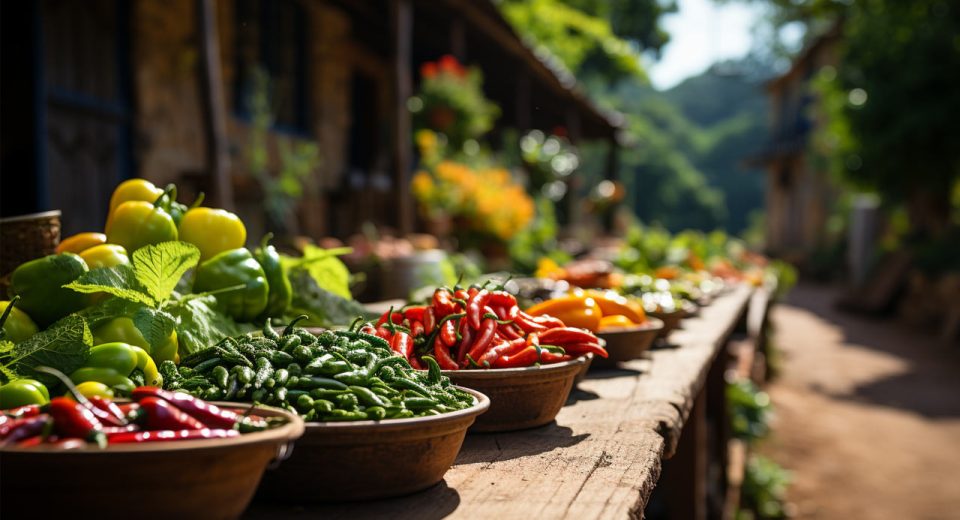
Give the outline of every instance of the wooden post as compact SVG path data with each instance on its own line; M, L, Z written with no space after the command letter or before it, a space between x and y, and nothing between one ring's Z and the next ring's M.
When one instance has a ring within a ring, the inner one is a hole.
M612 181L616 181L619 177L618 173L619 165L619 146L614 135L609 141L608 145L607 158L605 166L605 179ZM604 231L611 234L614 230L614 219L617 208L615 207L604 214L602 223Z
M467 57L466 32L464 23L461 17L454 15L450 23L450 53L462 63L466 61Z
M201 62L200 72L202 89L201 95L203 103L208 166L212 179L213 192L210 197L215 204L226 209L233 209L233 191L230 176L230 159L228 151L224 94L221 72L219 39L214 4L214 0L198 0L197 7Z
M412 196L410 189L411 137L411 119L407 106L407 101L412 95L411 63L412 59L413 11L410 0L397 0L390 3L391 26L395 50L393 68L395 90L394 105L394 127L392 148L399 216L398 225L401 234L411 233L413 229L413 218L414 212Z
M705 392L701 391L696 398L680 437L675 455L664 463L660 479L645 515L654 518L671 518L697 520L705 520L707 516L707 473L706 406Z
M523 134L531 128L531 78L529 72L524 68L522 63L517 64L519 71L517 76L515 104L515 115L516 119L515 124L517 129Z

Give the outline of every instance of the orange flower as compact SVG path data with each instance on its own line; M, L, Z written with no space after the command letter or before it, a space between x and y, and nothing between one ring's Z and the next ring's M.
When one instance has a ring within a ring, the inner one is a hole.
M430 79L436 76L438 72L438 68L436 62L426 62L421 65L420 73L422 78Z

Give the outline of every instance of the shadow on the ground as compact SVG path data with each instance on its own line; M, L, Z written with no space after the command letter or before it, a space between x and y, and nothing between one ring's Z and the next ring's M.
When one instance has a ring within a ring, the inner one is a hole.
M850 314L837 310L833 304L836 293L823 287L800 285L791 292L786 301L790 305L807 311L841 329L843 343L874 350L900 359L907 365L907 371L880 378L858 386L846 394L819 390L824 394L836 398L908 410L930 418L945 418L960 417L960 396L953 391L956 379L960 377L960 349L941 340L930 331L912 329L896 322L893 317L881 318Z

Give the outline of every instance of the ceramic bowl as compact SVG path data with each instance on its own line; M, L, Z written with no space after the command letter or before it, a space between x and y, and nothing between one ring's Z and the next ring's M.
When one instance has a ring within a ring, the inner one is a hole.
M649 316L645 322L635 327L608 330L598 332L597 336L605 341L608 358L597 357L593 363L593 367L601 368L614 366L618 363L640 358L644 352L648 350L651 345L665 327L664 321Z
M490 409L476 420L470 432L498 432L520 430L542 426L554 420L566 401L576 378L586 363L586 358L581 357L560 363L521 368L442 371L454 384L479 391L490 398Z
M647 312L648 317L658 319L662 321L664 326L660 331L658 337L665 340L669 338L670 334L680 326L682 320L690 315L688 312L682 309L671 312Z
M574 380L574 385L578 384L584 380L594 360L595 355L592 352L582 356L585 360L585 362L581 368L580 372L577 375Z
M3 477L0 481L0 517L19 518L37 517L110 518L148 517L155 518L238 518L249 504L268 465L281 460L290 452L293 442L304 433L304 422L295 415L279 409L257 408L253 413L266 417L284 417L288 423L270 430L242 435L234 438L113 445L102 450L92 445L79 449L65 450L52 446L25 448L7 447L0 449L0 465ZM220 407L246 411L233 405L217 403Z
M439 482L454 462L463 442L467 429L490 405L488 398L480 392L464 389L476 397L474 407L434 416L376 421L324 422L307 423L305 433L297 444L293 455L278 468L265 474L257 498L265 500L299 503L367 500L405 495L428 488Z

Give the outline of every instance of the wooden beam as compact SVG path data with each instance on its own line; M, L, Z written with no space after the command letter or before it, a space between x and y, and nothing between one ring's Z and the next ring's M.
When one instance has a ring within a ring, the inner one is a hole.
M393 72L395 89L394 102L394 126L392 151L398 200L398 225L400 233L407 234L413 232L414 203L410 188L410 171L412 155L411 120L406 101L412 96L412 79L411 75L413 28L413 9L410 0L395 0L390 3L390 23L394 43Z
M200 71L202 90L201 95L204 113L204 128L206 139L208 169L212 177L213 192L210 197L215 204L226 209L233 209L233 190L229 172L230 168L226 124L226 113L221 72L219 39L215 11L214 0L198 0L197 5L200 55Z
M463 20L460 16L455 16L451 19L450 26L450 44L451 54L455 57L462 63L467 60L467 54L466 32Z
M516 78L515 117L515 126L522 134L531 129L531 78L529 72L521 68Z

